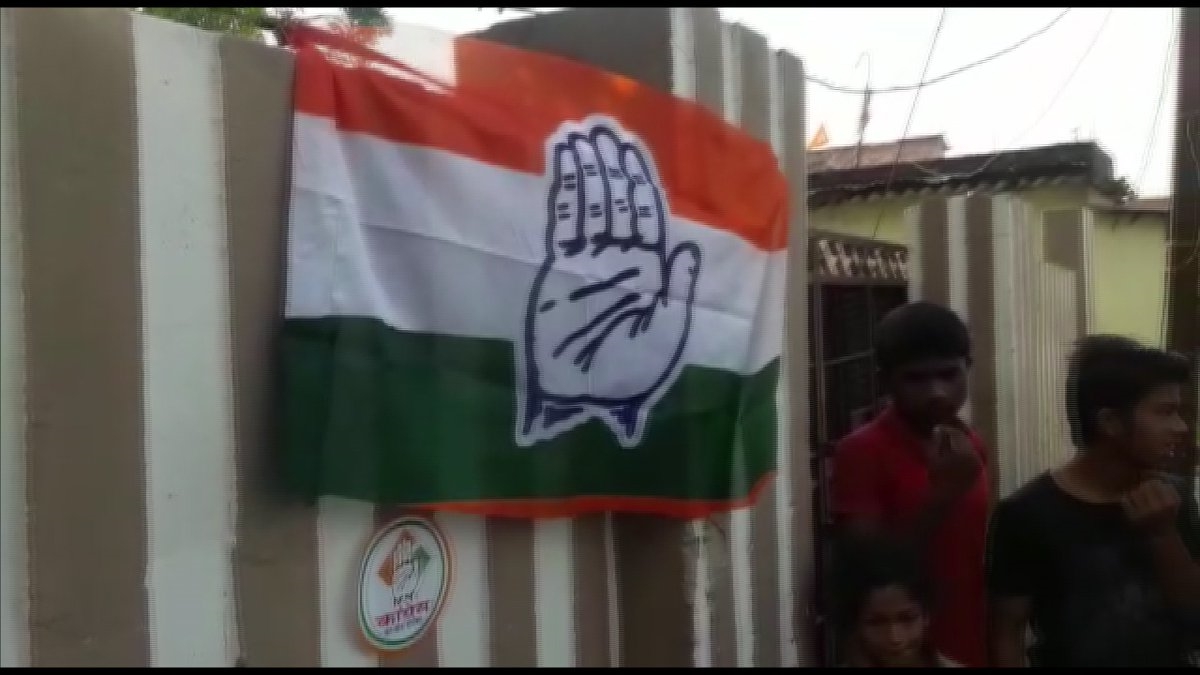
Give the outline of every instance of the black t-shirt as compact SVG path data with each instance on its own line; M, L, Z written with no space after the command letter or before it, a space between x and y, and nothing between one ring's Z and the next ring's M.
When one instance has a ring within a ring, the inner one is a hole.
M1028 597L1032 599L1031 627L1035 638L1028 655L1033 666L1102 667L1186 667L1200 643L1200 624L1196 615L1186 615L1167 604L1154 570L1152 555L1143 537L1132 527L1118 504L1101 505L1082 502L1063 491L1046 473L1001 502L994 513L989 535L988 584L992 597ZM1194 559L1200 559L1200 518L1194 501L1181 508L1178 528Z

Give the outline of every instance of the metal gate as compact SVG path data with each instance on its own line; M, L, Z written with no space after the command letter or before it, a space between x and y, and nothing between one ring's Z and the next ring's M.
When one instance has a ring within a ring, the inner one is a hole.
M828 577L831 555L832 515L829 492L832 451L838 440L871 418L882 408L883 398L877 384L872 346L875 326L884 314L907 301L908 276L907 249L900 245L814 231L810 247L810 343L812 351L811 412L812 474L814 478L814 539L816 554L817 592L813 594L817 653L822 665L835 666L839 661L838 638L830 621L832 606L831 585L821 582Z

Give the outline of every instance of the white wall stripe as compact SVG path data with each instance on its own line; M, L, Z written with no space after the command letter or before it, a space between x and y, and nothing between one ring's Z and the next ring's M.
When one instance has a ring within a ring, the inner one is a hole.
M722 67L722 115L727 123L740 128L743 86L741 67L743 47L741 43L739 29L733 24L720 22L720 52Z
M148 588L152 666L231 667L238 653L233 630L232 550L234 539L234 458L227 249L224 210L219 70L216 35L134 13L133 22L139 127L143 340L148 532Z
M949 297L950 308L957 313L964 322L970 323L969 304L969 287L966 209L967 196L959 195L948 198L946 202L947 218ZM970 423L972 416L972 405L969 394L960 414L966 422Z
M684 542L685 570L690 571L692 580L693 646L693 667L710 667L712 658L709 610L708 574L706 536L706 524L703 520L690 522L685 530L685 541L697 542L694 547ZM681 99L694 100L696 93L696 63L695 18L696 8L672 7L670 11L672 78L672 94Z
M969 277L968 272L966 226L966 196L958 195L946 200L948 224L949 288L950 307L965 321L969 321L968 288Z
M375 509L371 503L333 497L322 497L319 504L318 535L321 632L321 666L326 667L378 667L378 657L366 649L359 635L355 615L358 577L363 553L374 530Z
M921 260L921 250L922 234L920 230L920 212L921 206L919 202L904 209L903 216L904 229L907 233L908 259L908 270L909 274L908 293L910 302L924 298L923 279L923 266Z
M696 94L695 23L695 8L673 7L669 9L671 38L672 94L681 99L693 100Z
M1017 258L1013 206L1011 197L997 195L992 198L992 205L995 314L995 341L996 413L997 445L999 449L1000 497L1008 493L1014 464L1019 461L1019 437L1017 433L1017 382L1015 376L1017 337L1013 305L1017 288L1016 270Z
M1084 283L1084 298L1077 297L1076 301L1084 304L1085 310L1084 324L1081 328L1083 335L1089 334L1093 329L1095 314L1095 302L1093 273L1094 265L1093 255L1095 230L1095 211L1091 208L1085 206L1081 208L1080 237L1079 241L1082 248L1080 252L1081 267L1076 273L1081 275ZM1164 246L1164 252L1170 248Z
M571 519L538 520L534 524L534 578L537 663L538 667L576 667L576 642L573 549L573 524Z
M440 513L435 515L435 520L445 536L449 545L454 567L452 582L446 604L439 619L437 634L440 667L489 667L489 651L490 621L489 603L490 591L487 584L485 520L481 517L457 514Z
M1071 306L1062 307L1058 293L1059 281L1063 276L1073 277L1073 273L1047 262L1045 248L1047 223L1045 212L1040 212L1026 201L1025 206L1025 220L1031 248L1037 254L1031 256L1031 264L1036 272L1034 290L1029 296L1025 307L1033 308L1033 332L1028 343L1035 365L1033 369L1019 371L1026 377L1033 380L1036 387L1036 398L1030 402L1035 404L1036 436L1031 439L1030 450L1038 461L1029 469L1036 471L1057 448L1048 443L1053 437L1057 406L1053 405L1053 383L1061 365L1053 362L1051 350L1057 337L1052 327L1056 316L1066 310L1070 313Z
M780 662L783 667L799 667L799 658L794 632L794 582L793 539L798 536L811 537L811 532L796 531L792 499L793 494L791 456L792 452L790 430L795 410L789 404L790 378L785 375L780 378L777 394L778 426L777 472L775 497L777 557L780 605L779 610ZM768 98L771 145L778 159L784 156L788 134L784 127L784 108L790 103L803 110L804 100L784 101L784 84L780 77L780 54L771 49L768 54ZM781 362L781 373L791 373L792 350L799 350L802 355L807 352L807 336L798 336L800 341L786 339ZM808 298L787 298L785 292L785 302L791 303L791 311L808 311ZM793 257L789 257L789 269L785 273L785 280L793 273L790 267ZM798 129L799 138L805 138L805 129ZM789 234L789 245L796 241L796 236Z
M693 668L712 668L712 643L710 609L710 569L708 552L711 547L709 543L710 532L706 520L693 520L687 525L685 537L695 545L685 545L685 569L690 568L692 580L693 640Z
M735 656L738 667L753 667L754 644L753 579L750 557L752 509L737 509L730 514L730 551L729 572L732 576L735 643ZM725 121L731 125L740 127L741 121L743 85L741 67L743 51L739 28L732 24L721 22L720 41L722 68L722 110ZM717 574L725 574L725 570L713 570L714 565L709 568Z
M731 564L733 580L733 609L735 620L736 652L737 667L754 667L754 653L755 643L753 576L751 557L751 528L752 508L737 509L731 513ZM762 504L762 508L771 508L771 505ZM729 611L720 607L717 611Z
M27 512L26 495L24 318L22 248L17 163L15 94L13 85L14 49L12 8L1 8L0 17L0 501L0 646L0 667L24 667L29 666Z
M289 240L289 285L285 311L289 317L373 316L394 327L465 337L516 339L524 331L523 316L506 303L478 302L481 287L489 290L489 297L525 297L544 255L544 215L545 177L507 169L450 152L337 131L329 118L298 114L294 127L299 148L295 165L292 222ZM696 288L695 321L710 328L693 332L688 342L688 362L738 372L755 372L781 353L782 312L767 314L761 326L754 323L762 293L781 297L782 274L776 272L786 264L786 251L765 252L733 233L676 216L672 217L672 238L697 242L706 257ZM577 285L579 277L595 273L583 255L578 262L562 262L547 279L547 284ZM429 312L425 280L443 269L456 269L456 275L439 274L441 311ZM345 210L344 217L368 225L335 237L330 209ZM317 162L320 157L348 157L353 167L370 167L352 176L339 162ZM476 186L489 199L460 199L461 184ZM631 290L650 291L642 280L631 280L622 286ZM431 176L460 176L462 183L431 180ZM396 272L384 278L371 272L382 268ZM329 198L329 189L356 199ZM496 223L494 228L473 227L480 222ZM762 278L768 286L749 282Z
M780 388L779 405L786 412L780 415L781 451L784 456L779 466L780 488L777 499L785 516L779 520L778 529L781 598L781 668L811 667L817 665L803 636L798 640L798 634L807 635L808 629L800 630L797 625L809 617L807 591L814 586L809 576L815 571L814 556L818 554L814 530L814 514L809 504L813 488L809 465L811 450L806 441L799 449L785 439L795 439L792 428L808 429L808 394L802 391L795 401L788 389L796 385L786 384ZM808 539L798 559L794 556L793 541L797 537ZM807 349L808 338L798 339L790 349ZM783 372L790 372L788 361L798 358L807 360L807 356L786 356ZM802 306L805 312L809 310L806 298ZM807 388L806 377L799 386ZM802 236L807 237L807 228Z
M799 667L799 650L795 636L795 565L792 543L795 537L814 538L810 531L796 529L796 523L806 523L805 519L794 517L791 451L788 442L792 420L788 412L790 399L786 379L782 379L778 392L780 444L776 483L777 531L776 535L779 576L780 612L779 628L781 653L780 658L781 667L788 668ZM788 372L786 364L782 372Z

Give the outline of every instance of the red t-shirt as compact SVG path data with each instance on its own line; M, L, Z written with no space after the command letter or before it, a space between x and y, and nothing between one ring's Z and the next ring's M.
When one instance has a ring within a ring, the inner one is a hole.
M925 451L921 440L892 409L888 408L875 419L844 438L836 449L832 479L832 507L839 521L854 518L872 519L888 529L905 527L921 512L930 495L929 473ZM987 666L986 629L985 552L989 497L987 470L981 472L976 484L955 506L932 538L930 554L931 574L937 594L931 629L933 644L938 651L968 667ZM987 467L985 444L972 430L969 439Z

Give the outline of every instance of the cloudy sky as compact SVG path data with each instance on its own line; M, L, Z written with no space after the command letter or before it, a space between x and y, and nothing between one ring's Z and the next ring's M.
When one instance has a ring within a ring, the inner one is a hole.
M1012 52L920 91L914 111L914 91L876 95L873 99L867 142L899 139L912 109L910 136L942 133L954 155L1082 140L1097 140L1114 159L1117 173L1126 177L1142 195L1161 195L1169 191L1176 101L1178 9L1152 8L1073 8L1047 31ZM725 20L739 22L765 35L773 46L800 55L809 74L848 87L870 86L877 88L918 83L938 21L940 9L719 8ZM926 80L1006 48L1049 24L1064 8L950 8L936 42ZM823 122L834 145L854 143L861 98L809 84L809 135ZM394 20L458 33L473 31L515 16L488 8L389 8Z

